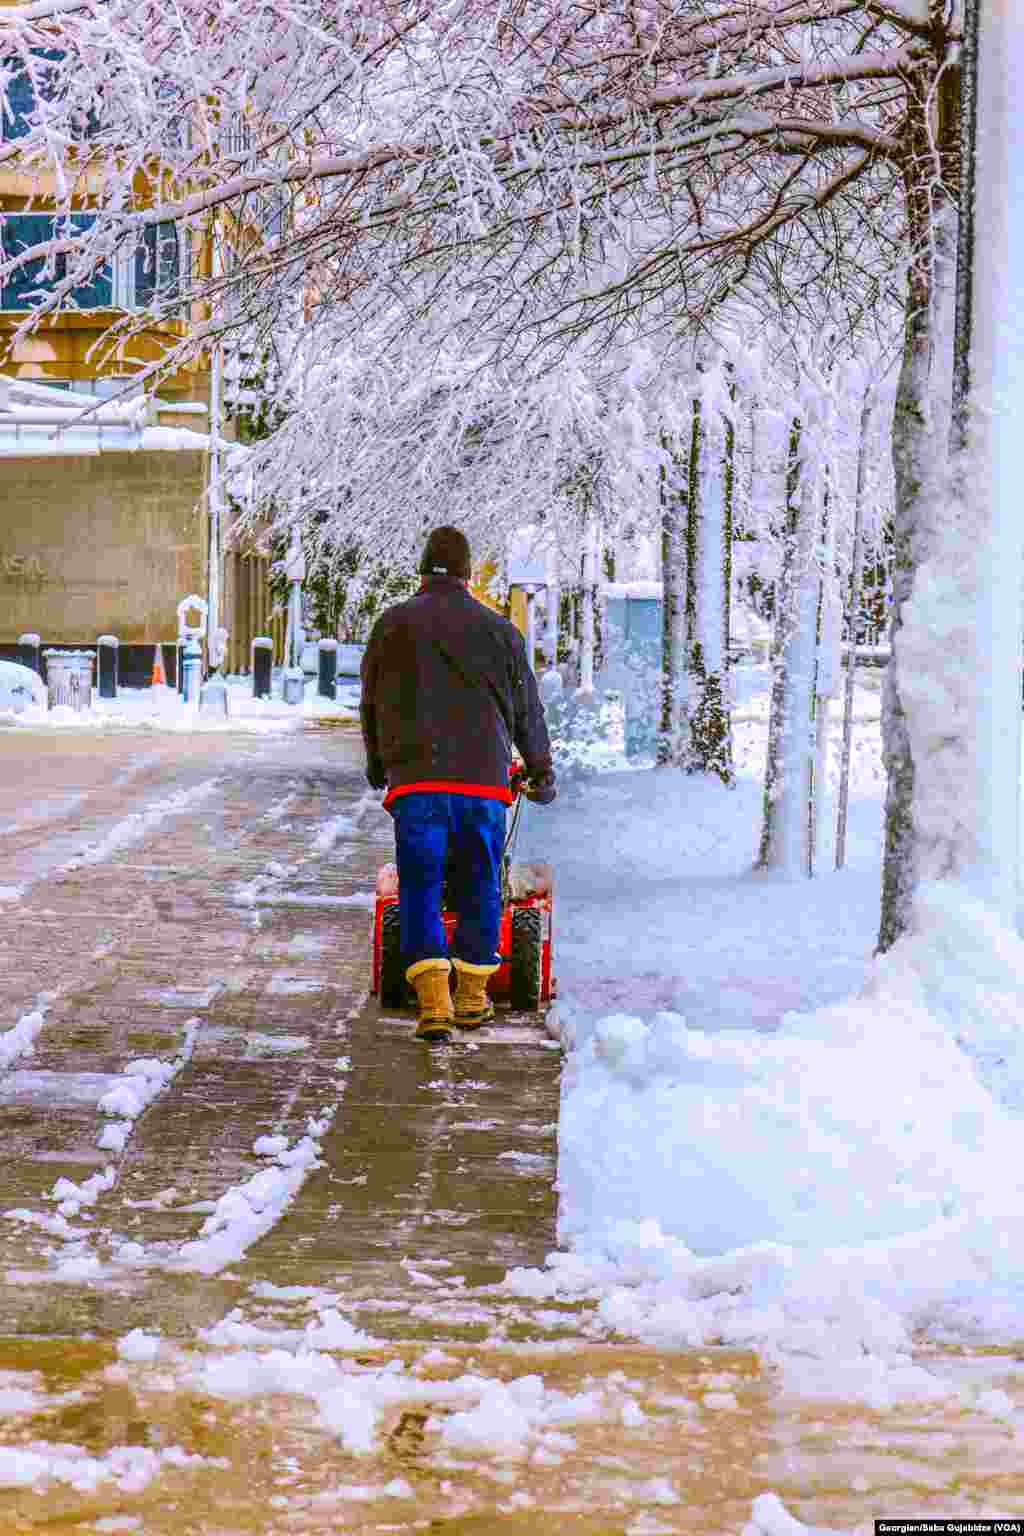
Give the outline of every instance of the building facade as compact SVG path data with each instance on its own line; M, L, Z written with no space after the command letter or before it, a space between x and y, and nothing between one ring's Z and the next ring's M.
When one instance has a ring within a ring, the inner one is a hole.
M46 319L30 336L14 337L47 282L40 260L0 283L0 648L7 649L23 632L38 632L46 643L91 645L99 634L115 634L125 648L145 648L177 638L177 604L186 595L209 592L211 547L208 509L210 372L208 360L195 363L162 380L157 401L123 400L134 371L161 358L184 333L189 318L149 322L118 348L97 345L112 324L132 311L144 311L158 293L174 295L186 271L201 270L209 254L168 222L148 227L137 250L99 270L73 294L74 308ZM269 623L268 562L255 551L242 549L219 559L232 663L247 664L251 636ZM15 160L0 165L0 249L6 258L52 237L57 214L46 207L46 182L23 174ZM24 135L34 104L34 83L25 72L8 89L9 112L0 125L0 139L9 143ZM82 225L97 215L84 205L71 218Z

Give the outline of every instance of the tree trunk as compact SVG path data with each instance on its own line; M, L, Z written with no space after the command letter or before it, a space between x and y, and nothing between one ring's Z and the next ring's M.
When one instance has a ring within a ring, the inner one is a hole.
M839 690L841 645L838 589L836 568L837 518L835 498L826 496L824 504L819 585L814 693L815 750L813 768L808 856L808 874L814 874L823 845L830 799L827 781L828 742L831 728L830 703ZM825 427L827 440L834 439L834 422Z
M688 459L680 461L673 454L671 470L663 466L660 482L661 514L661 558L663 591L662 624L661 715L656 761L659 766L680 765L684 758L688 729L688 719L685 670L685 545L683 536L688 497L684 475L688 476ZM667 451L669 446L663 438L662 447Z
M772 657L773 677L761 844L757 867L795 875L809 870L814 749L813 708L818 613L819 577L816 558L821 517L819 475L811 467L807 440L813 424L794 421L790 436L785 541L777 592Z
M923 570L933 562L949 524L948 456L952 362L952 315L954 282L955 212L935 174L935 153L947 173L952 159L950 123L941 123L937 143L929 110L935 71L923 64L911 76L908 92L909 120L904 172L912 257L909 269L903 356L894 412L892 442L895 477L892 654L884 679L882 718L883 758L888 778L885 811L885 835L878 951L886 951L910 928L914 892L922 873L922 851L929 844L928 874L936 879L953 874L955 862L950 841L950 803L933 771L929 785L918 782L933 745L946 737L954 754L964 752L963 723L957 727L956 671L964 665L942 637L951 615L938 612L925 584L923 606L910 607ZM959 572L935 570L935 578L958 612L963 599L957 588ZM967 764L961 761L957 777L962 778Z
M773 631L770 657L772 676L761 838L756 868L774 868L778 859L777 836L777 806L781 783L781 743L787 706L788 684L785 668L786 647L789 629L793 621L793 593L795 570L796 537L799 520L798 492L800 467L799 454L801 427L799 420L794 420L790 433L786 485L786 506L781 559L773 597Z
M733 783L731 720L727 668L728 604L730 575L731 509L731 451L724 417L716 401L695 399L688 517L686 529L687 569L686 593L688 690L690 710L690 729L684 765L688 772L712 772L726 784Z
M592 694L594 689L595 661L596 575L596 545L597 533L594 525L591 521L585 529L582 568L582 603L580 645L580 691L586 694Z
M849 601L847 613L848 656L844 687L843 727L835 852L835 868L841 869L845 862L847 819L852 745L853 711L857 633L863 575L863 507L866 487L868 439L873 403L873 391L869 388L865 393L861 412L858 449L854 518L849 583Z

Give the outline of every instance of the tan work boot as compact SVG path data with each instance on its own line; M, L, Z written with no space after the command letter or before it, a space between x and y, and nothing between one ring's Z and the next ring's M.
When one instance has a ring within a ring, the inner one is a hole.
M450 1034L453 1011L449 985L450 963L448 959L425 959L407 968L405 977L415 989L418 1005L419 1019L416 1034L417 1038L431 1040L447 1038Z
M454 1013L455 1022L459 1027L467 1029L475 1028L494 1017L494 1007L488 995L487 986L489 979L499 968L498 964L478 965L455 959L453 963L458 976Z

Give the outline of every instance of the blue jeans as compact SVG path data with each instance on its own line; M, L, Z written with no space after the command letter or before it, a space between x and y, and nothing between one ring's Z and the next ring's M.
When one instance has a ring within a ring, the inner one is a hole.
M450 865L450 903L459 916L453 938L454 956L472 965L496 964L501 914L501 868L505 834L505 805L500 801L456 793L418 790L395 798L390 808L395 824L400 900L400 942L406 968L425 959L447 957L449 948L441 914L446 868Z

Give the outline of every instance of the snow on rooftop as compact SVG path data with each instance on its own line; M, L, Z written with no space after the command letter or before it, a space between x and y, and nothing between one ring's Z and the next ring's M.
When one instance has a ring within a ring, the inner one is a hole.
M108 400L82 391L74 391L20 379L0 376L0 457L47 457L122 451L205 451L209 445L208 436L181 428L161 428L157 423L159 414L182 410L181 403L159 401L141 391ZM205 411L205 407L188 402L183 408L190 413Z

